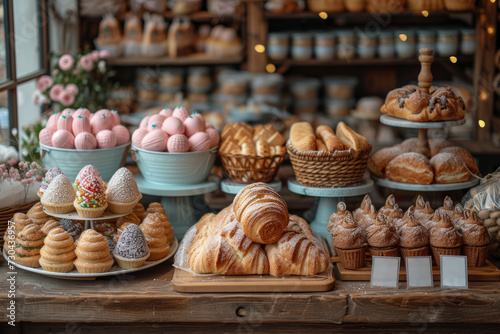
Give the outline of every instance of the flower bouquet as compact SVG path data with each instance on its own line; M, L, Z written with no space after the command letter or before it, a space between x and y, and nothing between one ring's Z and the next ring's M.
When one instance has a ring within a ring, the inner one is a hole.
M47 169L41 167L37 162L21 162L11 159L5 164L0 164L0 208L3 208L36 201L38 200L37 192Z

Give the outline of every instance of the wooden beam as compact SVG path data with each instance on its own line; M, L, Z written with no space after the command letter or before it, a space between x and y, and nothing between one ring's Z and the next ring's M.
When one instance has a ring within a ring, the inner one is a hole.
M255 51L255 45L260 44L266 46L268 29L267 22L264 17L264 1L249 1L247 4L247 10L248 20L247 18L248 36L247 50L248 56L248 71L254 73L264 72L266 67L267 59L266 53L259 53Z

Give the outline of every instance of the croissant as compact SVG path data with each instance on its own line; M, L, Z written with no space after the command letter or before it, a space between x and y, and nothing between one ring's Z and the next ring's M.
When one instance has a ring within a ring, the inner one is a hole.
M282 235L289 221L289 216L286 203L277 192L265 183L255 183L244 188L238 193L233 202L233 210L237 221L241 223L241 227L248 238L256 243L265 244L271 244L277 241Z
M266 255L260 244L253 243L242 231L240 223L235 219L235 215L231 211L232 207L228 207L217 215L211 214L207 214L203 216L196 226L197 232L192 242L188 256L188 263L191 270L198 274L203 274L210 273L224 275L234 275L269 274L269 263Z
M289 275L313 275L325 271L329 264L328 259L324 252L322 247L312 233L308 225L302 218L295 216L291 216L289 224L280 239L275 243L265 246L265 250L269 261L270 274L274 276Z

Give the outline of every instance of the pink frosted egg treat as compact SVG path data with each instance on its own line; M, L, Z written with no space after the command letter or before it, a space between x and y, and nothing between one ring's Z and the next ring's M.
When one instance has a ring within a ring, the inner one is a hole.
M77 109L72 115L75 119L76 118L79 116L81 116L89 119L90 120L92 118L93 114L91 114L89 110L86 108L80 107L82 108Z
M142 149L160 152L165 151L167 147L168 136L165 132L160 129L157 129L150 132L143 138L141 146L142 146Z
M190 150L190 146L188 138L185 135L181 134L176 134L171 136L168 140L167 145L168 152L175 153L183 152L187 152Z
M120 124L120 117L118 113L119 112L115 110L111 110L113 111L110 111L110 116L112 121L111 122L111 128L113 128L115 126Z
M124 145L128 143L130 139L130 135L129 131L125 126L121 125L117 125L113 127L111 131L115 134L116 138L116 146L119 146Z
M220 136L218 132L218 131L213 128L207 128L205 131L209 139L210 143L210 148L212 148L218 146L220 141Z
M172 114L173 117L177 117L178 118L182 121L184 122L189 116L190 115L188 110L184 107L180 106L177 106L174 110Z
M69 132L72 132L72 127L73 117L70 115L66 115L62 114L57 121L57 130L65 130Z
M161 115L165 117L166 118L171 117L173 113L173 110L169 108L165 108L163 109L158 113Z
M132 136L132 143L135 147L142 148L142 143L143 139L148 133L148 131L140 128L135 130Z
M210 123L206 122L205 125L205 129L206 129L210 128L215 129L213 125Z
M73 119L72 126L72 130L74 135L76 136L81 133L84 132L90 132L91 130L90 120L87 118L81 115L80 115Z
M168 134L168 135L183 134L184 134L185 130L185 128L184 124L179 118L175 117L169 117L164 121L162 127L160 128Z
M57 130L52 137L52 142L53 146L58 148L73 149L74 147L74 138L71 132L70 132L66 130Z
M153 115L151 114L146 116L141 120L139 127L141 129L147 129L149 118Z
M92 133L88 132L80 132L75 138L75 148L78 150L89 150L96 149L97 145L97 141L95 137Z
M69 108L64 109L61 113L61 115L65 115L66 116L70 115L70 116L74 117L75 109Z
M204 151L210 149L210 140L208 136L205 132L199 132L197 133L196 133L188 139L190 144L191 150L192 151Z
M204 118L202 114L196 111L190 115L199 119L203 122L204 125L205 123L205 122Z
M45 127L47 128L42 129L39 134L39 141L44 145L53 147L52 138L53 136L56 131L57 131L50 127Z
M116 135L110 130L101 130L96 134L97 147L101 149L112 148L116 146L116 140L117 142Z
M205 126L204 121L203 121L198 117L192 116L191 114L184 122L185 129L185 133L187 137L190 137L196 133L205 131Z
M95 113L90 122L91 124L91 129L93 134L97 136L97 133L103 130L109 130L113 127L111 127L112 123L112 119L109 111L105 109L103 109Z
M56 113L50 116L47 122L46 127L46 128L50 128L54 130L55 131L57 131L57 123L58 119L60 116L60 114L56 112Z

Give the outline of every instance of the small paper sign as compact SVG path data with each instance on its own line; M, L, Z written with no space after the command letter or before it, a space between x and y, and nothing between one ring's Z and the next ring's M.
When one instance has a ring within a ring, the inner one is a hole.
M371 284L371 287L377 287L398 288L399 279L400 261L400 257L393 257L373 256L372 259Z
M432 260L431 256L419 256L417 257L406 257L407 288L422 287L433 287Z
M465 256L441 255L440 258L441 288L447 288L468 289L468 280L467 261L467 257Z

